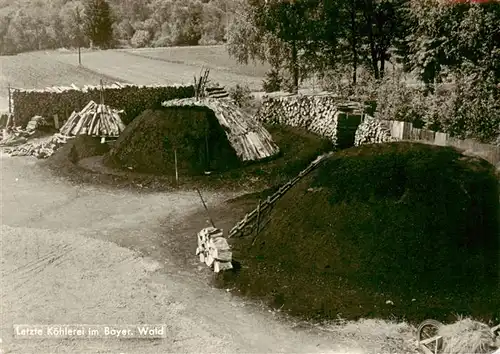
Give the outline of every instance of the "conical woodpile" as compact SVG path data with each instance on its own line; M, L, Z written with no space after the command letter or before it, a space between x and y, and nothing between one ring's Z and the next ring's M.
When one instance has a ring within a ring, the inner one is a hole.
M122 111L115 110L104 104L98 104L91 100L80 112L73 112L64 125L60 130L61 135L74 136L84 134L92 136L111 137L118 137L125 128L125 126L119 115Z

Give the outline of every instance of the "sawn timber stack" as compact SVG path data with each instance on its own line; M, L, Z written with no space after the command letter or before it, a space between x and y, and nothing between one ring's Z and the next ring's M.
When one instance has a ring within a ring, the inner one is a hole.
M223 230L212 227L201 229L197 236L198 246L195 254L199 256L200 262L204 262L208 267L213 268L214 272L217 273L224 270L228 270L233 268L231 261L232 261L232 253L229 245L227 241L223 236Z

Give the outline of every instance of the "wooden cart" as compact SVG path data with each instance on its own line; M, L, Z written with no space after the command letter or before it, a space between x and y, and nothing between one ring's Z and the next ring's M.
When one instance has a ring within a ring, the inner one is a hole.
M444 347L444 343L442 337L438 335L439 329L444 324L435 320L429 319L422 322L419 326L417 330L417 336L418 346L420 350L427 354L438 354L443 352ZM500 328L500 324L491 329L494 336L496 337L498 343ZM494 352L491 354L500 354L500 348Z

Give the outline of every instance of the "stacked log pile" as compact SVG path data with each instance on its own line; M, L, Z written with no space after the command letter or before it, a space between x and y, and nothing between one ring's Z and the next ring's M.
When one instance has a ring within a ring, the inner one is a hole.
M0 143L0 146L4 146L4 147L21 145L27 141L30 134L24 130L21 129L16 127L17 128L3 129L2 135L2 139Z
M26 127L26 131L31 132L33 132L40 128L50 126L46 119L41 116L37 116L34 116L28 123Z
M339 131L343 129L341 119L346 117L346 113L350 113L359 115L358 125L361 120L362 111L363 112L361 104L354 102L342 102L336 97L332 95L293 95L287 96L265 97L256 117L259 121L272 124L280 124L304 128L312 132L330 139L337 146ZM352 130L351 126L348 130Z
M196 99L191 98L167 101L162 104L164 107L181 106L199 106L206 107L213 111L219 123L223 128L230 143L239 158L243 161L256 161L274 156L279 153L279 148L273 140L271 135L263 126L260 122L237 106L237 105L232 99L219 99L207 97L208 98Z
M91 100L80 112L73 112L66 122L60 130L63 135L74 136L84 134L92 136L109 137L118 137L121 132L126 128L120 117L120 113L124 113L121 111L115 110L104 104L98 104Z
M0 146L15 146L20 145L24 143L37 132L40 128L50 126L50 125L43 117L39 116L34 116L28 123L26 129L22 129L21 127L17 127L13 126L14 122L11 121L12 116L10 116L7 121L3 130Z
M381 120L366 116L364 121L360 124L356 132L355 137L355 146L358 146L362 144L381 143L394 141L395 140L392 136L388 126Z
M229 97L229 93L223 88L225 87L215 87L211 88L207 88L205 89L207 97L218 98L225 98Z
M10 154L12 156L33 156L39 159L47 158L54 154L54 152L68 141L71 137L64 136L58 133L48 138L42 139L36 142L28 142L22 145L11 148L6 149L6 153Z
M227 241L223 236L223 230L212 227L202 229L197 235L198 245L196 251L196 255L198 255L201 262L205 263L209 267L213 269L215 273L219 273L220 271L232 269L232 253L229 245Z
M142 112L158 105L166 99L193 97L194 93L194 86L172 85L167 86L161 85L136 85L115 83L111 85L102 85L78 87L74 85L63 87L52 87L41 90L28 90L16 88L12 94L14 106L14 115L18 126L25 127L28 121L35 115L40 115L44 117L52 117L57 114L61 119L61 123L64 123L63 117L68 118L72 111L79 111L91 100L99 102L102 93L107 105L118 109L122 109L126 112L121 117L124 123L127 124Z

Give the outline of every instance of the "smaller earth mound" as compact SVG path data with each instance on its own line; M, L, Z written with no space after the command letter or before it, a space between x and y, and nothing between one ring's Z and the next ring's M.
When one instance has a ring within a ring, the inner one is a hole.
M145 111L131 122L120 136L105 159L105 163L111 167L131 168L139 172L167 175L175 175L175 158L177 158L178 171L182 174L189 175L199 175L206 171L223 171L238 167L242 165L213 112L207 108L199 107L169 107Z
M500 298L494 295L499 283L499 242L498 229L499 213L498 182L493 167L485 161L464 156L452 149L412 143L385 143L358 147L338 152L305 177L279 200L268 216L261 216L264 227L252 247L252 236L233 240L234 259L242 265L239 270L221 275L218 280L226 287L236 286L245 294L266 299L273 305L305 318L335 319L339 316L348 319L364 317L402 318L417 322L427 318L447 320L456 313L474 315L490 319L500 316Z

